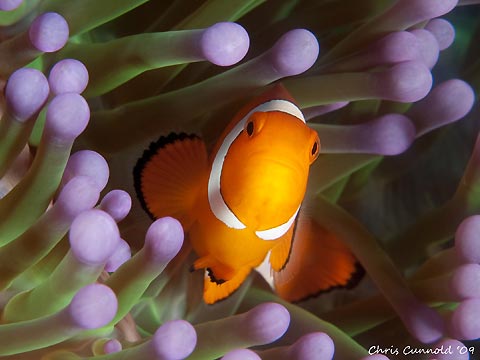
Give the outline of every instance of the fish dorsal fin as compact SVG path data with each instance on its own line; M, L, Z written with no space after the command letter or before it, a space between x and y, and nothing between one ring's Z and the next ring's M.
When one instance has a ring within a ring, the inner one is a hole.
M303 115L298 107L289 100L273 99L258 105L247 113L244 117L239 120L226 136L218 149L213 161L208 184L208 198L211 210L217 219L221 221L230 228L239 229L243 229L247 226L242 223L226 203L221 193L221 177L224 161L230 147L240 133L243 131L245 124L252 114L259 112L280 111L291 115L305 122ZM289 229L289 219L286 224L281 224L277 227L278 231L272 233L276 237L272 239L272 235L267 233L269 229L265 230L265 240L272 240L279 237ZM262 230L259 237L263 234Z
M155 219L166 216L176 217L182 224L186 231L194 220L192 208L198 193L202 177L206 175L208 164L208 155L203 141L197 135L192 135L171 133L167 136L160 137L158 141L151 143L149 148L144 151L143 155L138 161L134 169L134 184L140 203L150 216Z

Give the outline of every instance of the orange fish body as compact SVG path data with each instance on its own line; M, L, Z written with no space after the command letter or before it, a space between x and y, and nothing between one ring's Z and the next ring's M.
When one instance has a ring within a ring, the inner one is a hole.
M147 150L135 169L136 187L142 204L153 217L174 216L180 220L198 257L192 269L205 269L204 300L210 304L227 297L239 287L252 270L261 264L267 256L273 270L279 273L285 266L290 254L296 224L308 181L309 167L319 154L320 144L317 133L308 127L301 112L291 99L283 87L278 86L240 111L225 130L208 158L205 146L198 137L191 135L170 135L170 139L163 138Z

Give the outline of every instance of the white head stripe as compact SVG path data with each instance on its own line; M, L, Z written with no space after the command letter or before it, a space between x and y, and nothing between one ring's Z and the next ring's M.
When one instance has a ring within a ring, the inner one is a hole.
M257 106L246 114L233 128L226 136L217 153L213 162L208 184L208 198L211 210L217 218L230 228L239 229L247 228L228 207L223 198L220 189L220 183L224 160L230 147L233 142L242 131L247 121L254 112L263 112L278 111L287 113L305 122L305 118L298 107L289 101L285 100L271 100Z
M275 240L284 235L289 229L292 225L300 209L300 207L299 207L292 217L285 223L276 227L269 229L255 232L258 237L264 240Z

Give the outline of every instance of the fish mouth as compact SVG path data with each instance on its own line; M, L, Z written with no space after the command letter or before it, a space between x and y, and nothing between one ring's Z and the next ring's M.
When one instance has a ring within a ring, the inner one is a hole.
M287 161L283 161L282 159L276 158L271 158L267 160L269 163L273 163L278 165L290 168L294 168L295 166L291 162Z
M302 167L300 163L297 161L288 160L281 157L269 157L267 158L263 157L257 161L264 163L267 165L275 165L279 166L283 168L286 168L295 172L299 172ZM253 155L251 159L255 161L255 157Z

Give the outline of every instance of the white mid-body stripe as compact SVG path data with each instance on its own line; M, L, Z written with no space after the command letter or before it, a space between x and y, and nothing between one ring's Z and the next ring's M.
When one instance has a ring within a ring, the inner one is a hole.
M285 223L273 228L265 230L257 231L255 232L258 237L264 240L273 240L277 239L286 233L290 227L291 227L294 222L297 215L300 209L300 206L297 210L289 220Z
M287 113L305 122L305 118L299 108L288 100L271 100L261 104L254 108L243 117L226 136L217 153L213 162L208 184L208 198L211 210L216 217L226 225L231 228L238 229L245 229L246 227L229 208L223 199L220 188L221 175L225 158L231 145L244 128L245 124L252 114L256 112L261 112L278 111ZM265 240L274 240L281 236L286 232L293 222L298 212L298 209L293 216L285 223L274 228L255 232L258 236Z

